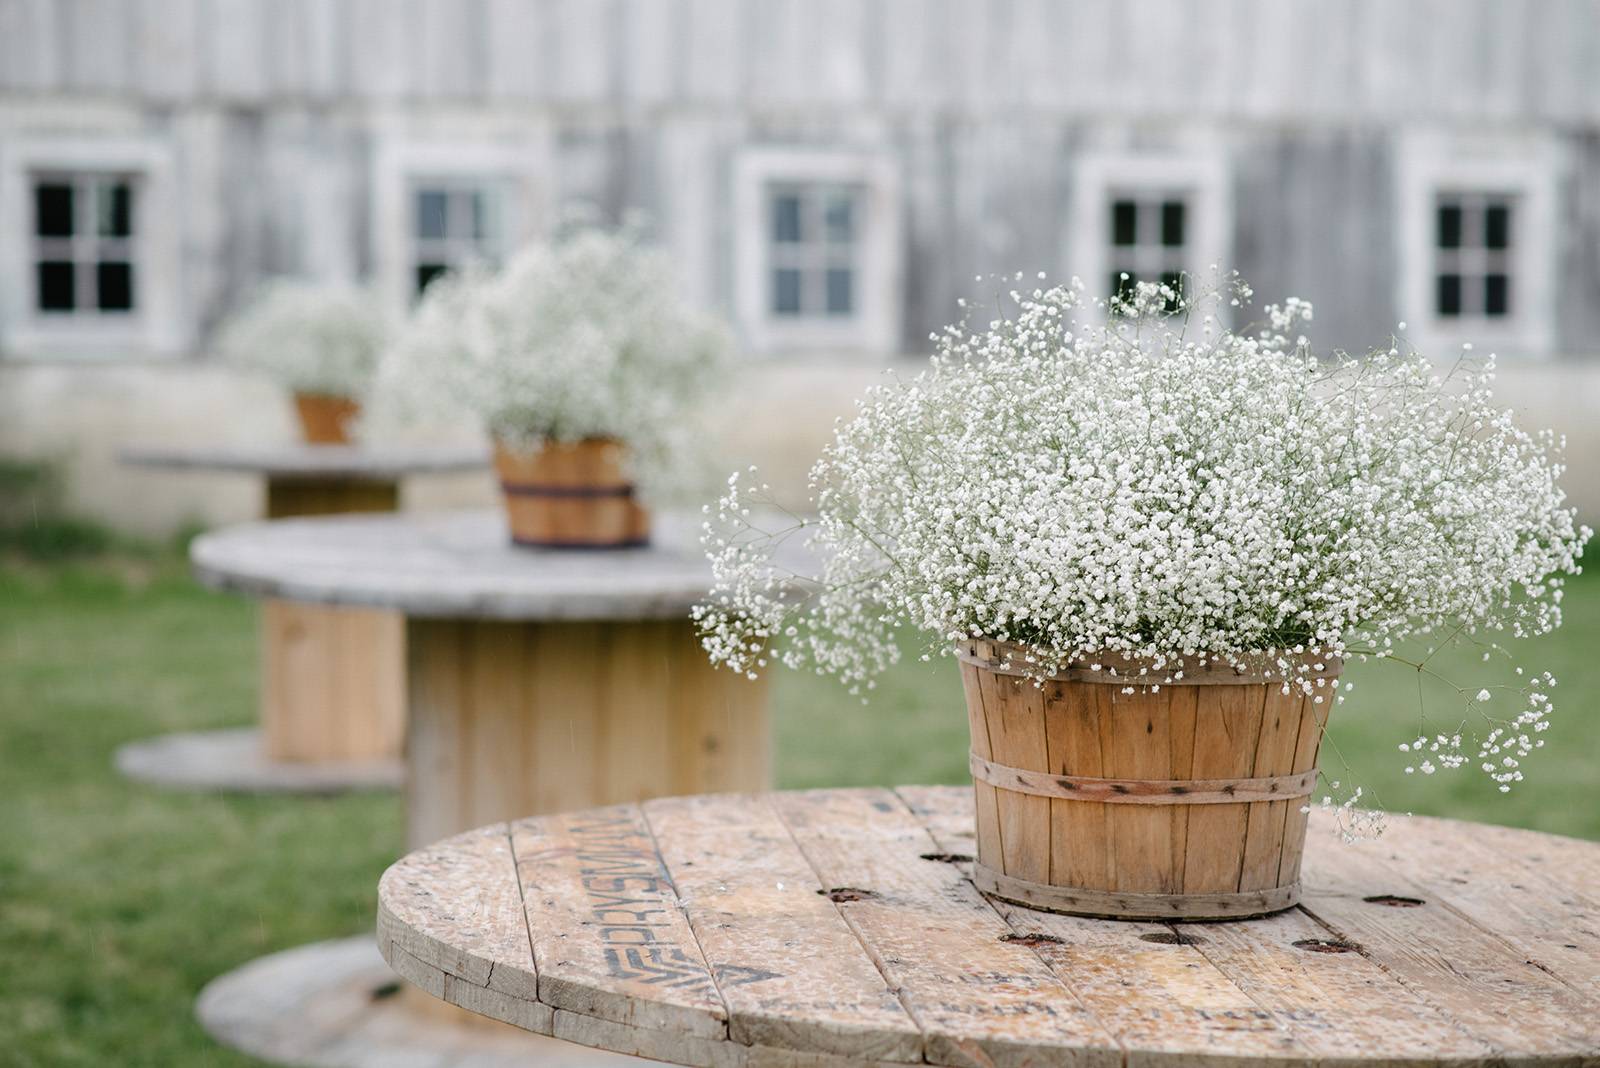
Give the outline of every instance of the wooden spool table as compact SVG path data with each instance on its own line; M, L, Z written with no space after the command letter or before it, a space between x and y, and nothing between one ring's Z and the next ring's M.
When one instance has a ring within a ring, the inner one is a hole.
M1314 816L1300 906L1265 919L1184 925L1087 920L1010 905L981 896L970 879L973 815L971 788L920 787L689 797L517 820L472 831L413 853L388 870L379 887L378 944L397 971L447 1001L502 1021L596 1047L711 1068L931 1064L966 1066L1600 1064L1600 844L1448 820L1396 818L1384 839L1347 846Z
M296 602L381 609L405 616L407 656L406 837L413 848L493 820L705 790L759 790L771 785L766 686L708 664L687 614L710 584L710 568L698 543L699 517L658 515L652 546L611 552L513 548L498 512L317 518L248 525L202 536L191 547L196 573L212 586ZM441 1020L437 1039L421 1037L415 1012L387 1030L360 1023L363 1038L355 1042L348 1031L363 1015L334 1016L340 1034L317 1037L339 1056L311 1061L297 1054L311 1039L303 1013L341 999L354 1005L394 979L367 939L356 939L338 960L325 944L278 955L295 959L249 966L214 982L201 997L201 1017L213 1034L268 1060L338 1065L421 1064L422 1048L438 1049L441 1066L460 1053L460 1027Z
M125 745L116 753L116 767L131 778L170 787L258 791L320 792L399 785L404 722L403 695L404 628L401 616L383 609L318 606L269 597L262 604L260 722L258 729L187 732ZM288 444L262 447L130 448L121 453L122 462L149 469L254 475L264 481L264 514L270 519L352 513L393 512L399 507L401 481L408 476L464 473L487 470L487 452L471 448L378 448Z

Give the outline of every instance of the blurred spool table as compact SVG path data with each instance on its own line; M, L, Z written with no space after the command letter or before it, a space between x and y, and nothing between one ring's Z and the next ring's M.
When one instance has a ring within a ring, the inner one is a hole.
M200 537L190 551L198 576L212 586L299 603L380 609L404 615L407 653L406 838L413 848L494 820L691 792L765 789L770 783L766 686L709 665L687 613L710 585L710 569L698 544L698 517L658 515L651 547L611 551L554 551L513 547L499 513L327 517L247 525ZM208 985L198 1005L202 1023L219 1039L277 1063L351 1065L459 1063L462 1047L473 1050L472 1064L501 1064L460 1020L473 1018L427 999L372 999L395 980L367 938L294 950L249 965ZM553 1064L581 1064L603 1055L565 1046L529 1052L533 1037L503 1028L493 1041L517 1040L518 1064L540 1055ZM309 1048L336 1052L314 1060ZM419 1012L418 1000L438 1007Z
M484 1015L583 1044L707 1068L921 1064L1005 1066L1559 1064L1600 1064L1600 844L1438 819L1397 819L1384 839L1347 846L1314 814L1302 905L1267 919L1186 926L1079 919L1012 906L982 897L969 879L973 809L971 788L911 788L676 798L495 824L421 849L392 866L379 885L378 943L397 971L440 997Z
M116 753L117 768L133 779L171 787L254 791L323 792L399 785L404 722L403 693L404 627L401 616L383 609L306 605L269 597L262 603L260 728L180 733L126 745ZM487 469L488 456L481 448L382 448L287 444L261 447L157 447L124 449L121 461L141 468L255 475L265 482L265 514L269 519L350 513L396 512L402 480L409 476L466 473Z

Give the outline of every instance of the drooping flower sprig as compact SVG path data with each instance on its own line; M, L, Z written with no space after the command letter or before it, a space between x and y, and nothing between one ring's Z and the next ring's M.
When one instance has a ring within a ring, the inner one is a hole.
M1441 372L1397 341L1361 357L1316 354L1300 329L1313 318L1311 305L1296 298L1265 308L1262 326L1236 332L1224 325L1253 295L1234 275L1194 297L1142 283L1123 301L1084 303L1081 284L1023 290L1017 277L1008 313L934 334L936 352L925 371L869 390L812 471L815 517L759 530L748 519L772 503L753 472L735 475L707 520L705 542L717 583L696 614L711 659L750 673L774 661L837 676L856 694L897 657L896 632L920 630L929 656L971 637L1015 644L1038 680L1067 666L1130 657L1143 666L1125 679L1128 688L1181 681L1184 662L1219 661L1266 671L1319 702L1335 696L1322 668L1330 659L1398 657L1397 644L1411 638L1540 635L1559 625L1562 576L1575 573L1588 532L1564 503L1557 440L1523 432L1493 401L1494 360L1463 359ZM1474 764L1507 789L1548 723L1550 678L1515 690L1524 707L1506 719L1463 689L1462 722L1406 744L1428 770ZM815 574L795 577L774 562L777 546L799 537L821 563Z

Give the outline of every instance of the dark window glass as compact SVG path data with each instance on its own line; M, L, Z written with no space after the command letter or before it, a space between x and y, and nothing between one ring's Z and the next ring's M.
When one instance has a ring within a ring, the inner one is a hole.
M1486 316L1495 317L1503 317L1510 314L1509 276L1503 274L1489 274L1484 279L1484 311Z
M417 198L417 232L419 237L425 239L439 239L446 237L447 229L448 197L444 191L421 191Z
M826 271L826 312L831 315L850 315L853 310L853 271L848 268L831 268Z
M128 263L107 261L96 264L97 306L101 311L130 311L133 307L133 284L132 265Z
M1112 204L1112 244L1119 246L1131 246L1137 242L1137 206L1133 201L1119 200Z
M801 310L801 275L799 270L791 268L779 268L773 272L773 309L776 314L787 315L799 315Z
M38 236L49 237L71 237L74 231L73 216L73 190L70 185L53 183L40 183L35 188L35 231Z
M830 197L825 210L825 224L827 236L830 241L842 243L849 243L854 238L854 200L849 194L840 193Z
M1111 278L1110 291L1114 299L1121 300L1128 300L1132 298L1138 279L1134 272L1112 272Z
M1165 247L1181 247L1185 241L1185 204L1180 201L1167 201L1161 205L1161 242Z
M1462 312L1462 280L1459 274L1440 274L1437 279L1437 313L1441 316L1460 316Z
M773 197L773 232L775 241L788 243L801 241L801 201L799 196L794 194L781 194Z
M487 198L483 192L475 191L467 194L470 203L473 239L481 241L488 237L488 209Z
M75 277L74 265L70 262L52 261L43 261L37 264L38 298L38 309L44 312L70 312L76 308Z
M1505 204L1495 204L1487 207L1484 213L1484 244L1489 249L1504 249L1509 247L1511 242L1511 208Z
M1438 207L1437 220L1437 246L1441 248L1460 248L1462 241L1463 217L1462 209L1457 205L1443 204Z
M128 184L121 182L97 186L97 231L101 236L114 237L126 237L132 234L132 205L131 190Z
M1178 309L1183 291L1183 280L1180 272L1168 271L1162 273L1160 277L1161 284L1169 287L1174 291L1175 297L1168 299L1165 303L1166 310L1170 312Z
M448 265L437 263L422 263L416 267L416 291L419 295L436 279L448 272Z

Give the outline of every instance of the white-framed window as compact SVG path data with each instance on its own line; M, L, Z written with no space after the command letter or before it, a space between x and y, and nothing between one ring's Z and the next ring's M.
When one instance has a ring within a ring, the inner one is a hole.
M898 347L902 308L898 186L892 166L880 156L851 152L796 149L750 149L740 157L737 168L736 217L736 302L741 330L750 346L759 351L793 350L894 352Z
M1515 271L1513 240L1519 198L1516 194L1477 190L1471 191L1442 190L1435 195L1433 257L1434 315L1442 320L1506 319L1513 315L1513 290Z
M1213 153L1187 152L1144 155L1088 154L1076 166L1071 231L1064 237L1069 273L1082 277L1092 297L1104 299L1120 296L1138 282L1166 283L1181 291L1191 279L1207 280L1212 266L1226 267L1228 230L1231 214L1225 164Z
M1188 244L1192 191L1180 187L1166 190L1132 187L1113 189L1108 196L1110 243L1109 254L1110 265L1105 291L1106 295L1129 296L1137 282L1153 282L1169 285L1179 294L1183 291L1186 278L1195 268L1190 261Z
M0 146L0 344L8 355L26 358L178 355L188 336L179 311L180 233L172 202L172 160L168 146L158 139L77 134L59 137L22 137Z
M1402 143L1399 161L1400 256L1402 265L1400 312L1409 340L1424 352L1444 356L1466 341L1480 349L1539 355L1548 353L1551 343L1552 299L1551 276L1554 182L1558 168L1553 149L1541 141L1462 139L1431 133L1414 133Z
M471 262L500 263L523 244L541 237L547 226L550 166L548 140L542 128L519 129L503 141L468 142L434 139L415 132L391 132L381 136L373 161L373 241L377 283L396 310L409 306L435 277Z
M470 263L498 264L504 257L507 234L504 220L505 182L459 176L417 177L411 182L412 238L410 265L415 294L419 295L435 278Z
M130 315L137 307L138 247L135 237L138 175L126 171L38 171L28 175L32 196L32 307L36 314L88 317Z

